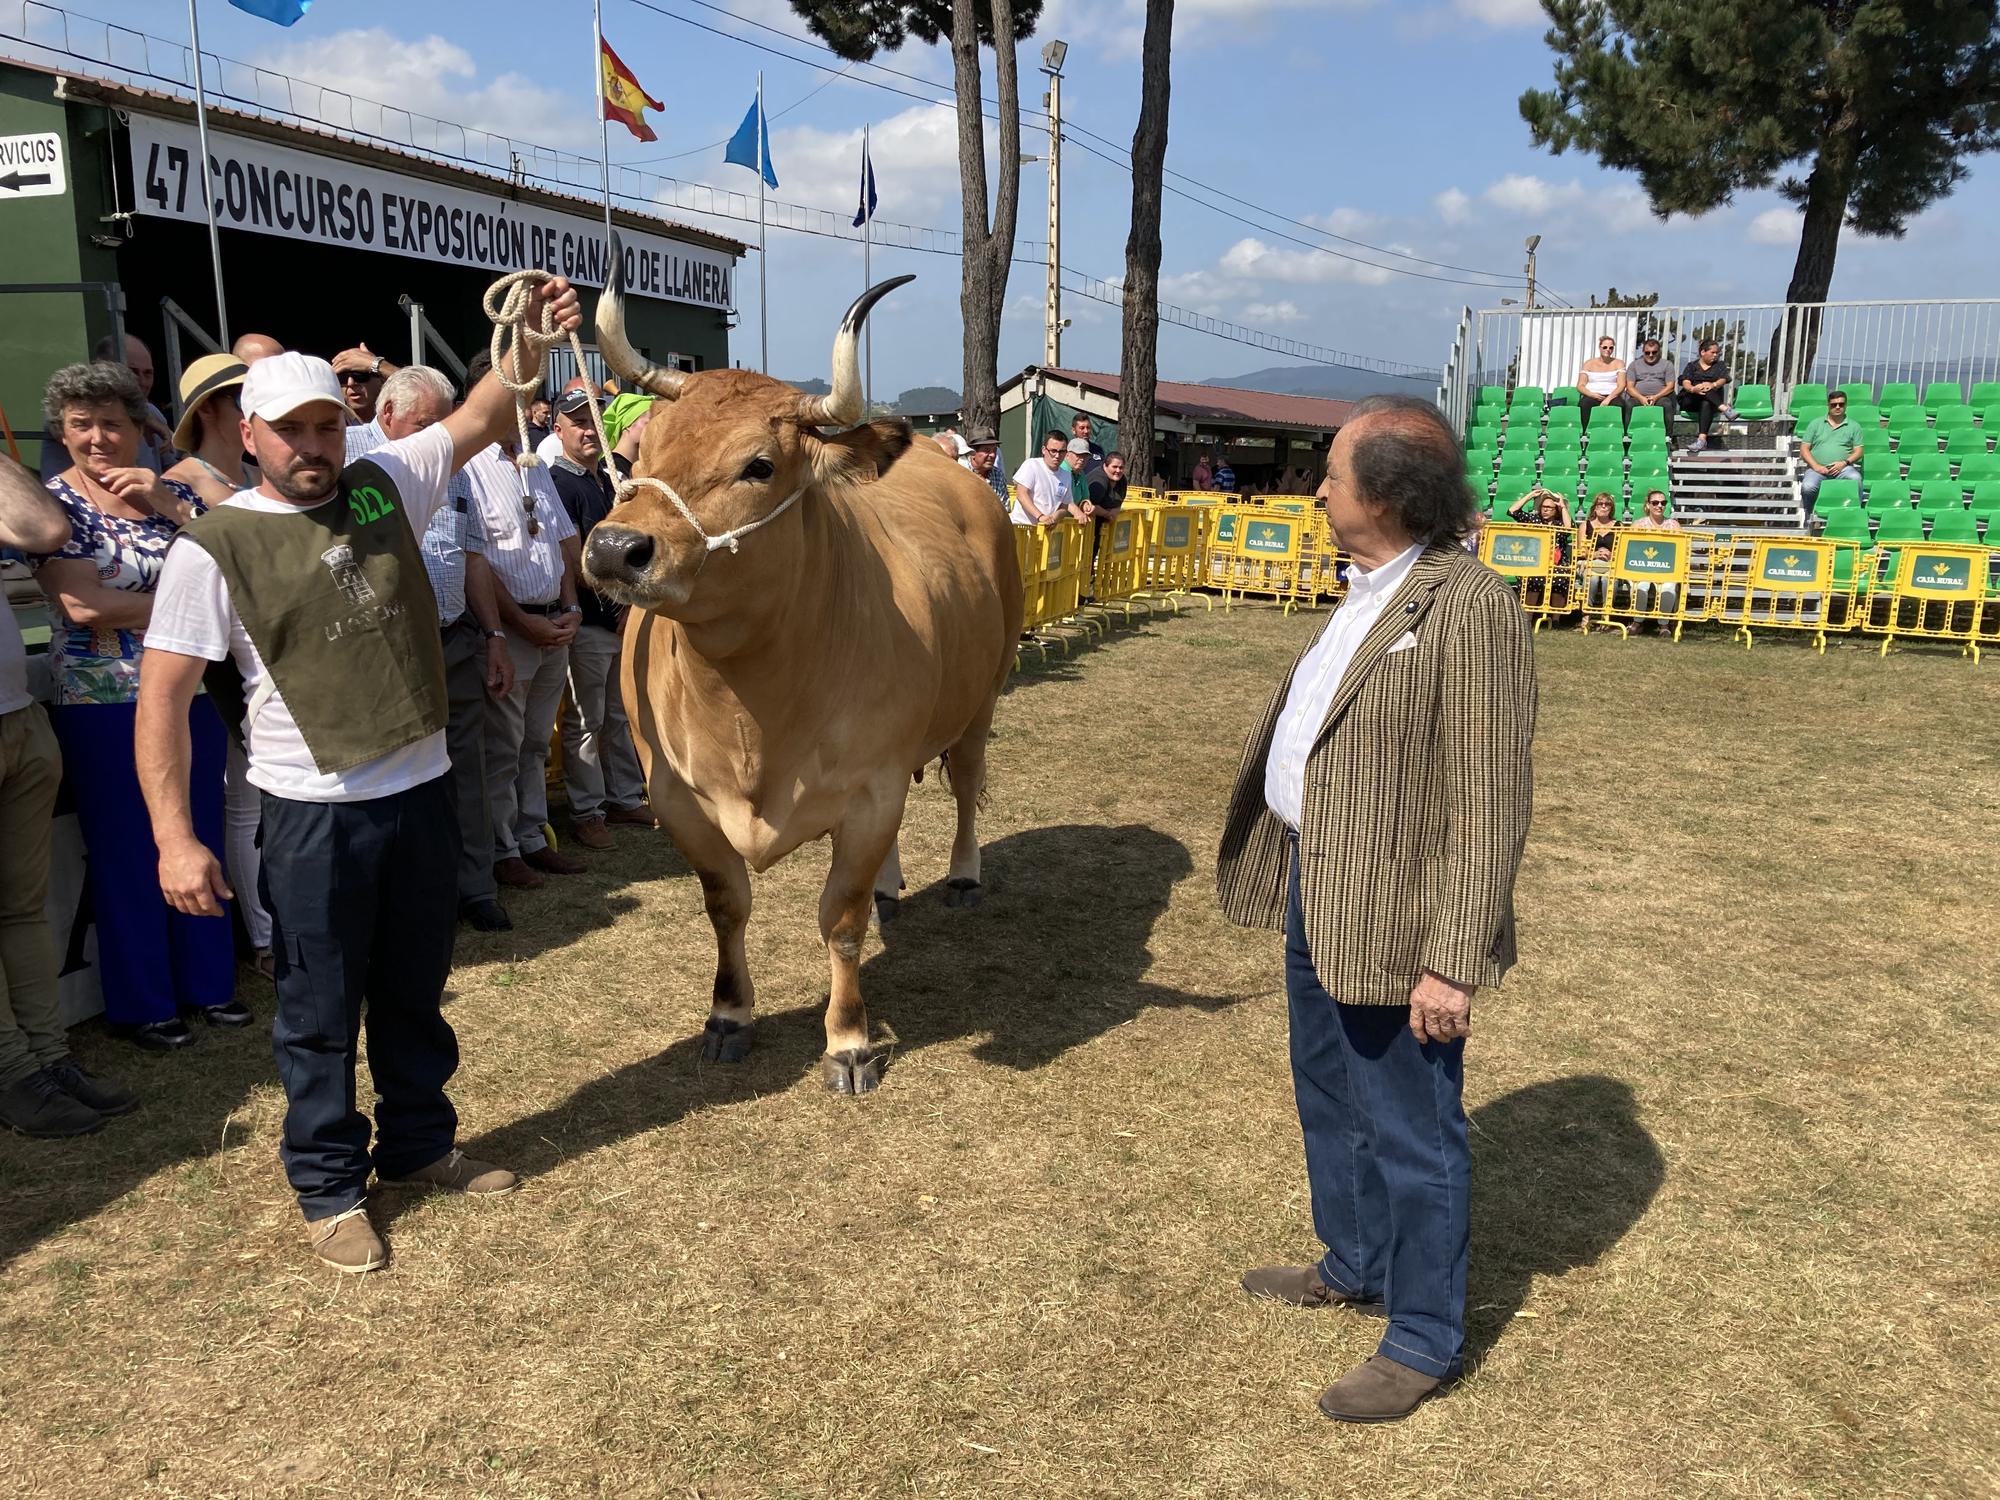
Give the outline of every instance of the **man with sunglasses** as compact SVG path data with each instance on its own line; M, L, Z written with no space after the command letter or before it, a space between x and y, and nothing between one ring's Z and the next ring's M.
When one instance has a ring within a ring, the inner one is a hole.
M509 692L486 699L486 790L494 831L493 874L500 885L516 889L539 888L548 874L582 874L585 863L550 846L547 836L546 760L567 678L570 646L583 620L577 592L581 542L545 465L517 466L514 433L468 460L462 474L486 537L486 559L498 585L496 600L515 679ZM489 363L482 353L471 362L474 381Z
M363 343L342 352L333 359L332 366L344 400L356 424L365 424L375 420L377 404L384 382L400 367L374 353Z
M1801 493L1806 520L1811 520L1821 485L1828 478L1860 480L1864 438L1862 427L1847 418L1847 396L1839 390L1828 394L1825 415L1808 423L1800 433Z

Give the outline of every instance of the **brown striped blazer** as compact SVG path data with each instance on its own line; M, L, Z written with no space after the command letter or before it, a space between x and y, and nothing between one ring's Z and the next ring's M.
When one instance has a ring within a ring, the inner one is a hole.
M1531 745L1537 693L1530 634L1524 614L1501 578L1455 545L1427 547L1365 636L1339 686L1307 765L1299 845L1305 936L1321 984L1345 1003L1406 1004L1420 971L1428 970L1465 985L1495 985L1517 956L1512 892L1532 813ZM1216 879L1222 909L1236 924L1283 930L1290 854L1284 825L1264 801L1265 765L1297 665L1296 660L1248 738L1221 841ZM1389 649L1407 630L1416 645L1392 653Z

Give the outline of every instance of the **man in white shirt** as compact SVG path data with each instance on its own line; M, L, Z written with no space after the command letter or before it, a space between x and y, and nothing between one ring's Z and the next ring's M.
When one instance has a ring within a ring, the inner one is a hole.
M491 1195L518 1186L513 1172L465 1157L456 1147L457 1117L444 1088L457 1065L457 1039L439 1010L456 924L455 829L446 750L447 689L433 596L418 545L455 469L502 434L514 414L507 390L489 377L444 421L343 468L347 412L330 364L288 353L252 365L241 392L244 438L258 459L263 480L185 528L164 565L149 626L136 733L138 770L159 849L161 890L177 911L220 919L230 891L219 864L194 834L189 810L187 706L205 680L244 737L251 782L263 792L263 880L273 921L278 1003L273 1042L288 1102L281 1155L318 1257L343 1272L371 1272L387 1262L387 1250L365 1213L368 1177ZM576 293L558 277L532 298L525 319L535 326L545 304L562 329L581 324ZM363 1001L377 1104L374 1148L354 1094ZM517 355L517 374L531 378L539 358Z
M1051 430L1043 434L1039 456L1026 460L1013 477L1016 491L1012 518L1015 525L1053 525L1065 515L1073 497L1070 473L1063 467L1068 441L1059 431Z

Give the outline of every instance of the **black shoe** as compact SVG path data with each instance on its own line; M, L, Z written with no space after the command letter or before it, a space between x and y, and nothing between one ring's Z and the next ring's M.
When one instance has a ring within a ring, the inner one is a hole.
M219 1005L198 1007L196 1011L210 1026L233 1027L249 1026L255 1019L253 1012L240 1000L233 998Z
M125 1033L128 1039L143 1050L172 1051L192 1045L197 1038L183 1019L177 1017L171 1020L131 1027Z
M33 1073L0 1093L0 1122L25 1135L37 1138L63 1138L91 1133L101 1127L104 1117L66 1092L48 1068Z
M493 897L475 899L463 903L460 909L460 918L475 930L489 932L509 931L513 929L513 923L503 906Z
M70 1098L105 1117L125 1115L138 1107L139 1099L135 1093L112 1080L97 1077L89 1073L74 1056L65 1056L44 1070Z

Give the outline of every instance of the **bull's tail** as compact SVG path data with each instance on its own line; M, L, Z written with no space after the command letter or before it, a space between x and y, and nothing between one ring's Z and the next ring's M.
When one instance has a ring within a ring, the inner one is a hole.
M948 788L956 791L956 783L953 777L949 749L939 755L939 766ZM976 808L982 812L988 809L990 776L982 783L975 801ZM919 782L922 778L922 772L920 769L916 777Z

